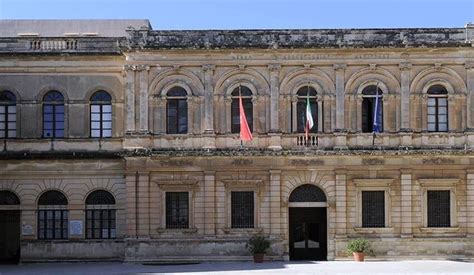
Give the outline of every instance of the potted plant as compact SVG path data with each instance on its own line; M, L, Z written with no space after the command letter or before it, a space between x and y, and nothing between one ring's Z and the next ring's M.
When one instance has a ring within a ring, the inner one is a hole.
M246 247L253 256L255 264L256 263L262 263L263 261L264 255L266 251L270 246L270 242L265 237L260 235L256 235L249 239L249 240L246 245Z
M355 261L364 261L365 253L370 254L372 253L372 249L370 244L369 241L363 238L357 238L359 239L354 239L349 241L347 245L347 249L346 250L349 255L352 254L354 258Z

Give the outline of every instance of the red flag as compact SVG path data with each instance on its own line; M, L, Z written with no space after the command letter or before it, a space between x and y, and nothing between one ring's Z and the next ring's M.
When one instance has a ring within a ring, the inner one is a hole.
M252 141L253 137L248 124L243 106L242 99L242 98L239 94L239 103L240 123L240 139L243 141Z

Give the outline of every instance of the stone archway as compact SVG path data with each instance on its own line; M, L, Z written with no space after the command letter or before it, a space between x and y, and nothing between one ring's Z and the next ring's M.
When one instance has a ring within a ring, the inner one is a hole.
M327 198L323 190L316 186L311 184L304 184L294 189L291 193L288 200L289 244L289 252L290 260L327 260L328 249L327 224Z

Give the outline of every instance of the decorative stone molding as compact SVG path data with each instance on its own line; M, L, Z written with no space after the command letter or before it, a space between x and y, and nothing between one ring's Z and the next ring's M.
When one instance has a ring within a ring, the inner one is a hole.
M396 179L387 179L378 178L374 179L354 179L352 180L355 186L358 187L372 187L376 186L381 187L379 186L389 187L392 185L395 180Z
M204 64L203 66L202 64L202 69L204 72L208 72L208 71L212 72L215 71L216 66L213 64Z
M346 69L347 65L345 64L334 64L333 67L335 71L341 71Z
M412 69L412 64L407 62L403 62L399 64L399 69L402 71L407 71Z
M433 179L429 178L427 179L418 179L418 181L422 187L431 186L441 187L446 186L446 187L451 186L456 186L460 181L460 179L458 178L439 178Z
M272 72L279 72L281 69L281 64L275 63L271 63L273 64L269 64L268 67L269 71Z

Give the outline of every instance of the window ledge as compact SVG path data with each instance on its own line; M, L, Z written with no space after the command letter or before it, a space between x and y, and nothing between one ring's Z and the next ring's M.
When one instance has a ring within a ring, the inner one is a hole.
M424 233L455 233L460 231L460 228L458 227L424 227L420 228L420 231Z
M196 228L189 228L175 229L161 228L157 228L156 231L160 234L167 234L171 235L180 234L192 234L197 233L198 229Z
M356 227L354 228L353 228L355 232L360 233L393 233L394 229L393 227Z
M223 228L222 231L226 234L244 234L248 235L249 234L253 235L258 234L263 232L263 228Z

